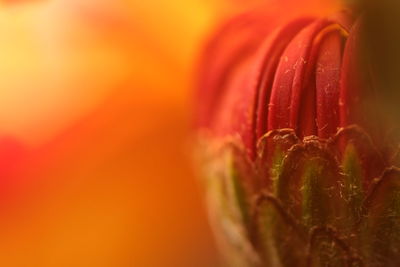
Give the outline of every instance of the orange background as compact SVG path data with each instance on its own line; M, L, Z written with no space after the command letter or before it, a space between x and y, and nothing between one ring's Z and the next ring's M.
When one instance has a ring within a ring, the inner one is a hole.
M164 267L220 266L203 207L199 184L195 177L191 162L191 134L190 129L191 85L195 64L202 44L215 25L225 17L264 1L216 0L65 0L9 1L2 0L0 9L0 266L43 267L52 266L121 267L125 266Z

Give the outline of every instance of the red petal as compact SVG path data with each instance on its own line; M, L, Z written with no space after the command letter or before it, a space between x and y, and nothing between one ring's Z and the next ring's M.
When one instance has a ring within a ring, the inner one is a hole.
M219 105L219 101L227 89L227 83L232 73L242 61L250 56L261 43L265 37L276 25L276 20L270 19L268 25L266 18L257 14L250 13L238 16L231 20L216 33L205 48L199 69L198 90L195 101L197 105L196 110L196 125L200 127L209 127L213 118L213 114Z
M268 130L283 128L292 128L296 130L298 129L298 121L300 106L301 95L305 89L304 87L306 76L307 64L310 59L313 40L320 31L330 23L328 20L320 20L313 23L301 31L288 46L282 56L276 72L275 80L272 88L268 118Z
M275 35L272 42L267 43L266 47L263 48L262 65L260 69L260 73L257 84L259 88L258 104L257 105L256 133L257 139L266 133L267 129L268 108L270 99L271 92L276 72L276 69L283 51L287 45L300 30L312 21L306 17L305 19L297 20L289 24Z
M235 135L241 138L250 156L254 158L255 154L256 132L256 123L262 123L257 118L258 105L261 91L262 98L267 99L270 89L277 64L280 56L285 47L300 30L306 25L310 23L310 18L299 19L276 31L267 38L254 56L241 63L242 65L231 73L230 81L224 95L220 100L220 109L215 113L216 118L214 128L219 135L224 136Z
M330 31L320 45L319 53L316 64L316 100L317 104L316 107L317 111L316 117L317 121L318 137L327 138L335 134L339 125L339 107L338 103L339 97L339 82L342 52L342 45L344 40L343 31L339 28L338 30Z

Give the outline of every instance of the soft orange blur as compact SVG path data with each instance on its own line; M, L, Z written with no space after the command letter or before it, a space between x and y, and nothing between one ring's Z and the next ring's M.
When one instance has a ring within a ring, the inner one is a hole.
M156 267L219 266L212 238L202 204L201 189L191 167L190 146L190 86L193 69L202 44L216 23L225 17L263 1L189 0L66 0L12 1L1 1L0 13L0 266L42 267L83 266L89 267L105 266L110 267L135 266ZM320 5L324 12L331 7Z

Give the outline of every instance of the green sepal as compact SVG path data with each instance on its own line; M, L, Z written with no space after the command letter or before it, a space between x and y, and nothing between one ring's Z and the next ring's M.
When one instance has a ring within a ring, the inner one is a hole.
M364 256L372 266L397 266L400 256L400 170L393 167L386 170L381 177L375 180L367 197L363 205L363 220L362 225Z
M204 173L210 216L221 246L226 258L230 265L239 267L246 266L258 266L260 261L251 241L251 233L250 206L252 191L255 186L250 184L254 178L254 169L251 165L250 161L243 157L244 153L241 151L240 147L232 143L226 143L220 148L209 153L210 157L206 159L205 173Z
M328 159L317 157L310 157L304 164L302 179L303 183L301 188L302 194L302 220L305 227L310 232L319 227L331 226L333 225L337 227L343 225L344 213L343 214L344 203L339 193L338 182L338 178L342 177L337 171L330 166ZM309 266L345 266L347 261L345 252L332 240L332 236L324 234L318 234L309 244Z
M354 227L355 228L360 219L361 213L361 207L364 197L364 191L362 183L364 179L364 174L362 170L362 165L358 153L353 144L349 143L347 146L343 157L342 164L343 174L344 172L343 196L347 204L346 222L346 226L349 227L349 231L355 231Z

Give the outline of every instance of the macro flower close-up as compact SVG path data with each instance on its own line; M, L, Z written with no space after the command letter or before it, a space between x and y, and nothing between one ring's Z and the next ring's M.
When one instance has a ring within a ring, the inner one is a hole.
M400 3L389 0L0 0L0 267L241 267L400 266L400 115Z
M388 119L382 100L385 92L381 85L378 67L369 44L368 22L372 13L363 6L343 4L338 10L330 14L300 12L295 8L292 16L291 7L283 6L273 11L267 7L248 12L233 18L216 31L206 47L198 76L196 126L198 130L198 143L199 164L202 168L211 221L221 249L228 263L233 266L398 266L400 262L400 209L400 170L398 166L398 141L395 122Z

